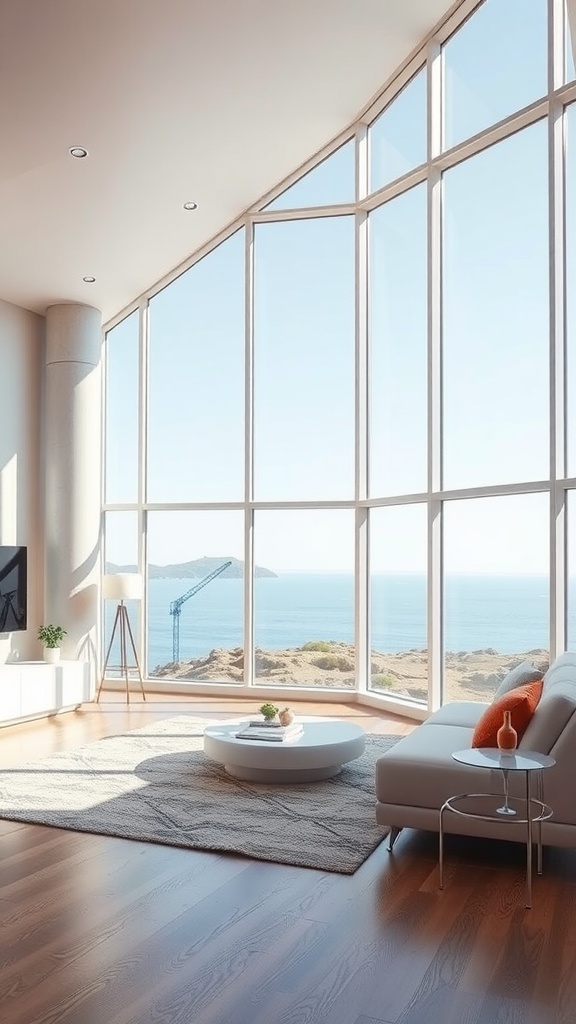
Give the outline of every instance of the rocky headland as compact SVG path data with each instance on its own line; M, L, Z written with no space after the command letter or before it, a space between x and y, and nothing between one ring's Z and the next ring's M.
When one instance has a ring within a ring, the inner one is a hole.
M162 565L148 564L148 576L149 580L164 579L175 579L180 580L195 579L202 580L212 573L219 569L221 578L242 578L244 573L244 563L233 556L213 557L203 557L185 562ZM135 564L123 565L107 562L105 571L110 574L139 572ZM277 578L277 574L267 568L255 565L254 570L255 577Z

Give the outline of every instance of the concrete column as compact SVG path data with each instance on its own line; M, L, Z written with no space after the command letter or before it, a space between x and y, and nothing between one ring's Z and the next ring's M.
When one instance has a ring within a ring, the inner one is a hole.
M45 548L44 621L61 625L69 632L63 650L63 657L88 659L95 665L97 661L98 644L101 519L101 370L102 338L100 310L85 305L72 303L49 306L46 313L46 354L44 459L45 471Z

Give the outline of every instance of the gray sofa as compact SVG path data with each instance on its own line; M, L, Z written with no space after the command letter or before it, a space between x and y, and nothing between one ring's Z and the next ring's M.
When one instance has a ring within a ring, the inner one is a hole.
M447 798L456 794L479 792L502 793L502 773L498 770L471 768L456 762L451 756L453 752L470 747L475 726L488 704L470 701L449 703L431 715L428 720L379 758L376 768L376 820L391 827L390 849L400 829L406 827L435 831L439 830L439 809ZM553 817L542 825L543 844L576 848L576 653L569 652L558 657L545 674L541 699L519 745L519 750L532 751L553 755L557 764L543 773L544 798L553 810ZM447 813L444 822L447 832L524 842L524 827L506 823L480 821ZM524 796L525 773L512 773L510 779L510 795Z

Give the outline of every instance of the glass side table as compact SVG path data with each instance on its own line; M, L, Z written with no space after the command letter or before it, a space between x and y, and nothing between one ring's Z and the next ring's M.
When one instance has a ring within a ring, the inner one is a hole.
M526 826L526 909L532 908L533 825L537 824L537 873L542 874L542 834L541 823L552 816L553 811L543 800L543 771L555 765L555 759L551 756L529 751L517 750L507 754L496 748L471 748L451 754L455 760L467 766L501 770L503 778L503 799L495 794L481 793L456 794L445 801L439 812L439 889L443 890L444 860L444 817L447 812L482 821L501 822ZM525 772L525 798L509 798L508 788L510 772ZM532 774L536 773L536 796L532 797L531 782ZM468 800L468 806L462 806Z

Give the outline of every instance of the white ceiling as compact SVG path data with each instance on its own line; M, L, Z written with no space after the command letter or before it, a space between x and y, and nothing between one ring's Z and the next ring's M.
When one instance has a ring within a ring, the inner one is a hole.
M347 127L453 3L445 0L0 0L0 298L41 313L52 303L75 301L97 306L107 321L241 214L248 207ZM82 161L71 158L67 150L74 145L86 146L90 155ZM192 214L182 209L184 201L195 200L200 208ZM94 285L82 282L84 274L96 277Z

